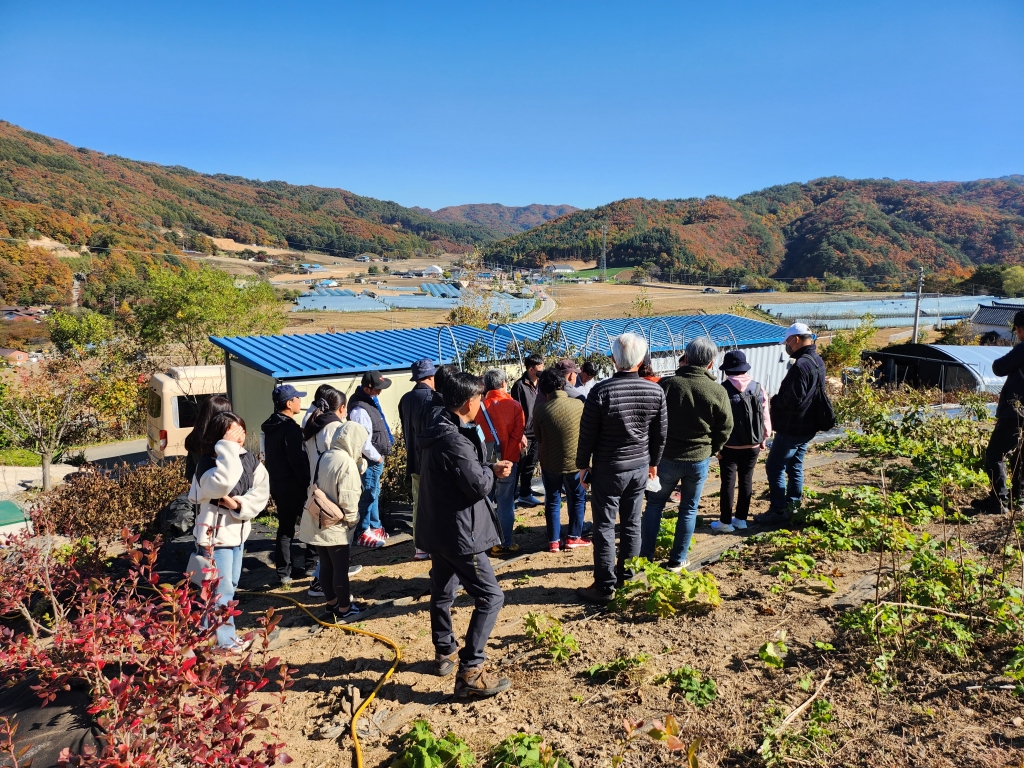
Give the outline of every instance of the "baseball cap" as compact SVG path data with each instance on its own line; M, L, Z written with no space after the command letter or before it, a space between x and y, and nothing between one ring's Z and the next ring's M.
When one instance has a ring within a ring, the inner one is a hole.
M295 397L305 397L307 393L302 391L298 391L295 387L289 384L284 384L276 387L273 391L272 395L275 406L279 406L283 405Z
M376 389L385 389L391 386L391 380L386 378L377 370L372 370L363 374L361 382L361 386L366 387L370 387Z
M560 373L564 374L573 373L580 373L581 371L574 360L567 358L558 361L555 365L555 369Z
M436 375L436 368L432 360L428 359L422 359L416 361L410 366L411 370L411 380L418 381Z
M791 325L786 332L785 339L795 336L804 336L806 335L815 336L809 326L803 323L798 322Z

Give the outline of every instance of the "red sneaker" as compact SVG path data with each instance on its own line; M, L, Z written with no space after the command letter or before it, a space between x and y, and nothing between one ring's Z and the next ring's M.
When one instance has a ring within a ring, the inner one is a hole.
M559 541L549 542L549 552L556 553L560 551L560 545Z
M592 542L580 537L569 537L566 542L565 547L567 549L572 549L588 547L592 546Z

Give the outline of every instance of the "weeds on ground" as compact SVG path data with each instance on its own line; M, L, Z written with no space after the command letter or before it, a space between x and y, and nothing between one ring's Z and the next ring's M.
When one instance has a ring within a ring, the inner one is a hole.
M617 749L611 760L612 768L617 768L625 761L625 754L634 742L645 735L653 741L662 742L670 752L686 752L686 768L699 768L697 755L703 739L697 738L688 745L680 738L681 729L674 715L668 715L663 720L631 720L627 718L623 721L624 738L617 740Z
M424 720L417 720L413 725L411 730L400 739L401 754L391 763L391 768L470 768L476 765L476 757L465 741L451 731L440 739L434 735L429 723Z
M717 686L714 680L709 676L705 677L700 671L688 666L684 666L658 678L656 682L661 683L671 683L672 691L683 695L685 699L698 708L706 707L717 698Z
M782 768L792 765L830 766L834 764L833 756L837 748L835 728L832 723L833 717L833 706L827 699L817 699L810 704L808 720L802 728L792 732L780 727L784 720L781 708L771 704L766 713L768 720L764 727L765 737L759 750L767 768Z
M534 642L535 646L544 648L556 663L563 663L580 650L576 637L564 631L560 621L552 616L531 611L526 615L524 622L527 636Z
M676 574L643 558L632 558L626 562L626 569L642 577L627 582L617 590L611 605L617 610L623 611L628 610L665 619L679 612L696 613L706 611L721 604L721 599L715 579L711 574L683 572Z
M649 654L643 653L638 653L633 655L618 657L610 662L594 664L586 670L586 674L593 680L597 682L614 682L618 684L636 685L642 680L643 674L641 669L651 658Z
M508 737L496 746L492 751L489 768L572 768L571 764L549 745L538 735L522 733L516 733Z
M765 666L774 669L781 670L785 664L785 658L788 654L788 648L785 642L787 635L786 630L779 630L776 636L773 640L765 642L758 650L758 655Z

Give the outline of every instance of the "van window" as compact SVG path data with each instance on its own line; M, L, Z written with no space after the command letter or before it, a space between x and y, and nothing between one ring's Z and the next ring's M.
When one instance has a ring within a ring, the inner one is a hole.
M152 418L156 419L160 418L162 410L162 399L160 393L153 389L149 389L148 410L148 415Z
M217 394L225 397L225 393L213 393L204 395L188 396L177 396L178 421L177 428L190 428L194 427L197 419L199 409L204 402Z

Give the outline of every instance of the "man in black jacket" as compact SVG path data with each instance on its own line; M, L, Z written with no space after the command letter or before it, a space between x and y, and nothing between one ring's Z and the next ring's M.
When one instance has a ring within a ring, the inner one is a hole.
M770 504L767 515L759 515L760 522L771 523L779 522L798 507L802 499L803 483L803 461L808 445L817 431L813 407L819 390L824 386L825 368L824 363L816 351L815 336L806 324L796 322L787 329L784 346L794 361L780 385L779 392L770 399L770 415L775 434L766 462L766 472L769 484Z
M520 490L517 504L529 507L539 506L542 502L533 495L532 482L539 455L539 447L533 431L533 417L538 397L538 381L540 373L544 370L544 360L540 355L532 353L524 360L525 372L513 385L510 394L522 406L526 422L525 435L528 441L528 445L518 464Z
M275 564L281 586L289 586L294 578L301 578L312 574L314 563L307 562L305 545L295 539L296 524L301 517L310 484L309 463L305 450L302 431L294 417L302 411L301 400L306 394L286 384L275 388L272 395L275 411L262 425L264 440L264 462L270 478L270 492L275 504L279 523L275 547Z
M411 391L401 397L398 408L407 452L406 473L410 482L413 508L412 513L412 524L415 537L418 504L420 449L417 442L417 436L424 419L424 414L430 409L434 395L434 377L437 370L430 359L421 359L411 365L411 377L416 383ZM413 560L422 560L429 559L429 553L416 548Z
M1018 343L1005 355L992 362L993 374L1007 377L1001 390L996 412L996 424L991 435L986 454L986 468L991 484L991 495L978 506L993 512L1005 512L1013 504L1020 505L1024 497L1024 464L1019 449L1022 429L1024 425L1024 344ZM1024 341L1024 311L1019 311L1014 316L1013 329L1018 341ZM1007 454L1013 454L1012 496L1008 493L1006 458Z
M576 462L582 482L592 485L594 581L590 587L577 589L578 595L590 602L607 603L613 595L615 587L625 579L625 560L638 556L641 545L641 507L648 480L656 479L666 440L668 420L664 390L656 384L641 378L637 372L647 352L647 343L641 336L625 332L613 342L613 358L617 373L597 384L586 399L581 420ZM615 544L615 524L617 516L620 522L620 544L617 560Z
M484 448L475 421L484 387L480 379L467 373L457 373L447 381L444 393L445 410L436 412L434 421L422 430L417 438L421 451L418 524L415 533L416 546L431 553L431 628L438 674L445 677L455 671L456 653L460 663L454 691L456 698L489 697L510 687L510 681L484 673L485 646L504 600L486 552L501 541L497 519L488 497L496 478L508 477L512 468L510 461L499 461L489 466L483 462ZM459 583L476 602L462 650L458 651L450 611Z

